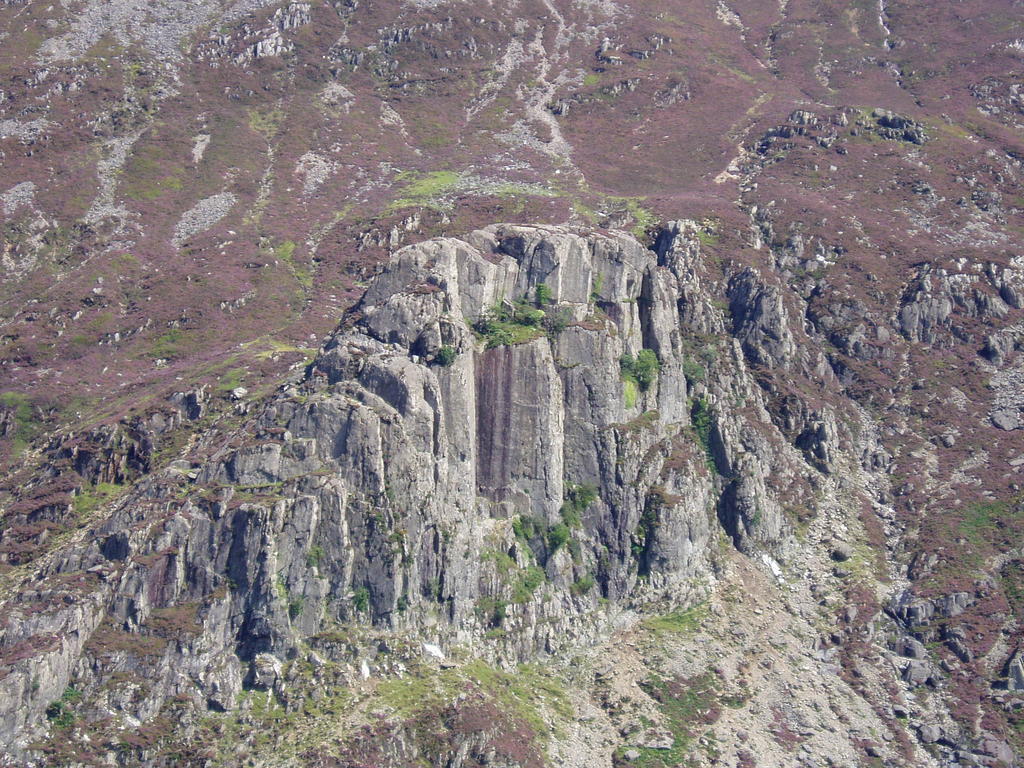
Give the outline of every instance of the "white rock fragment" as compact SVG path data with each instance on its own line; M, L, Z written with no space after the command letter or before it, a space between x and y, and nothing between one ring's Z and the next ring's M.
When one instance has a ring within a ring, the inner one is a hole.
M198 135L194 138L194 142L192 150L192 155L193 163L196 164L200 162L211 139L211 135L203 133Z
M445 660L445 655L439 646L428 643L423 643L423 649L426 654L441 661Z

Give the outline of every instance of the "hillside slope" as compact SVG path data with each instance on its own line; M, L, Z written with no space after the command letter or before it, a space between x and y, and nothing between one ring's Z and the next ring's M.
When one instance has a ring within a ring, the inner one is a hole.
M1024 466L1022 20L1019 3L493 2L197 2L148 5L93 0L64 4L4 4L0 136L4 168L0 431L7 474L0 493L2 740L11 764L217 765L602 764L1013 765L1024 745L1023 532L1020 468Z

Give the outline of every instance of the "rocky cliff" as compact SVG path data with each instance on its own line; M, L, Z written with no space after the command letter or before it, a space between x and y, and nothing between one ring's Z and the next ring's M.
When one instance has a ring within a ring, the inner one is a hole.
M468 695L514 719L498 730L520 729L531 760L562 753L514 718L519 709L491 701L502 670L547 658L555 667L653 614L707 633L709 598L723 619L722 590L753 566L761 590L782 591L775 611L831 624L834 594L852 582L870 603L892 593L888 572L872 568L862 509L888 489L877 425L856 407L825 404L837 381L821 354L795 336L782 294L748 267L718 284L708 284L699 224L679 221L664 230L650 249L623 233L583 233L561 228L494 226L460 239L438 238L400 250L304 370L257 407L241 406L208 427L185 453L111 501L105 515L33 568L7 574L22 579L19 591L6 601L4 734L10 760L160 764L186 759L214 764L225 755L203 752L206 731L259 709L304 714L314 702L357 696L375 729L379 764L398 765L415 754L468 766L465 750L487 732L451 724L442 689L432 712L447 735L438 745L401 717L410 714L379 690L404 679L467 674ZM356 764L337 713L341 749L307 733L301 758L313 764ZM900 601L892 614L910 626L964 609L967 594L928 610ZM798 654L821 654L814 676L835 677L833 641L803 637ZM627 732L579 753L578 764L630 752ZM747 366L799 374L801 387L781 392ZM898 734L907 759L916 754L896 721L870 709L858 716ZM670 728L650 754L683 746ZM903 674L911 682L936 674L924 662ZM199 415L203 393L176 397ZM280 731L281 718L262 712L261 728ZM877 630L878 613L863 618L869 640ZM253 764L275 764L275 756L256 750ZM829 573L828 559L860 564ZM574 722L572 703L562 703L562 724ZM810 608L789 612L786 600L808 600ZM464 671L487 662L492 678ZM847 606L843 621L855 623L859 609ZM875 672L890 689L898 677ZM236 724L242 744L256 738ZM400 750L390 729L405 729Z

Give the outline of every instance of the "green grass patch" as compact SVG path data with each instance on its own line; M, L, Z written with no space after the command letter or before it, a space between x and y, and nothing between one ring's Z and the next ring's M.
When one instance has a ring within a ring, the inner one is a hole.
M112 500L125 490L125 486L109 483L99 483L93 486L86 486L80 489L73 501L73 505L76 516L87 516Z
M383 681L378 687L377 692L381 700L403 718L410 718L422 712L436 712L441 710L464 690L465 680L454 670L443 670L436 672L431 669L424 669L418 674L410 674L400 678L394 678Z
M174 328L167 331L156 338L150 347L149 356L158 359L177 359L185 355L187 348L187 339L186 334L183 330Z
M410 719L424 713L437 713L455 702L469 688L476 688L494 702L500 710L522 720L539 739L546 741L559 732L548 725L546 713L563 722L570 722L574 716L573 708L561 681L547 670L538 665L523 665L510 672L499 670L480 660L474 660L462 667L442 670L423 668L403 677L385 680L378 686L377 693L380 699L404 719Z
M302 288L308 291L313 288L313 274L309 264L300 264L295 257L296 244L292 241L286 240L277 246L273 252L274 258L284 264Z
M1006 501L996 501L973 504L968 506L964 509L958 528L960 533L966 538L972 547L977 547L988 541L993 531L1005 524L1010 507L1010 503Z
M670 750L635 747L641 755L630 764L642 768L671 768L675 766L688 764L688 753L700 727L716 719L717 694L713 686L713 678L709 673L690 680L653 677L639 684L641 688L656 701L674 740ZM619 758L626 749L620 747Z
M629 354L623 354L620 360L620 372L624 385L624 400L627 408L634 408L639 392L646 392L656 379L660 368L660 362L655 352L649 349L642 349L635 358Z
M702 623L708 616L708 606L702 603L691 608L677 610L669 613L651 617L643 621L642 626L650 632L656 635L687 635L692 634L699 630Z
M639 386L633 379L624 379L623 382L624 388L623 392L624 404L627 409L631 409L635 407L639 392Z
M399 192L399 196L388 207L389 212L409 207L434 205L437 198L454 189L458 184L461 178L458 173L449 171L436 171L423 174L407 172L398 175L395 180L403 185Z
M126 164L123 173L123 192L127 198L138 201L152 201L168 193L183 189L185 172L184 167L174 162L167 155L167 144L154 134L147 143L136 150Z
M472 326L476 336L484 342L487 349L502 346L509 346L528 342L546 335L545 321L547 316L543 310L536 309L521 301L510 308L501 302L483 314Z
M1024 561L1013 561L1000 572L1000 585L1015 616L1024 616Z
M556 733L548 725L542 713L546 708L563 721L571 721L574 716L572 705L560 680L540 665L523 665L511 673L493 668L478 659L466 665L463 673L497 701L501 709L512 713L526 722L535 733L544 738Z
M248 127L269 142L279 131L285 119L285 113L281 108L272 107L261 109L250 109L248 116Z
M216 387L219 392L229 392L244 385L242 380L249 370L243 367L237 367L226 372L221 378Z
M642 242L660 222L660 218L654 213L641 205L642 198L628 197L612 197L608 199L613 205L624 207L634 222L629 232Z

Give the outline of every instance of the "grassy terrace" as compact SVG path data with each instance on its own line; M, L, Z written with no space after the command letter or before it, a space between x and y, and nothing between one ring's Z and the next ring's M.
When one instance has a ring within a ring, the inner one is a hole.
M567 327L569 320L567 310L554 307L550 289L542 283L537 286L535 300L531 302L524 298L510 305L501 301L482 315L473 325L473 329L479 339L485 342L486 348L519 344L547 335L555 335Z

